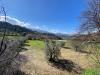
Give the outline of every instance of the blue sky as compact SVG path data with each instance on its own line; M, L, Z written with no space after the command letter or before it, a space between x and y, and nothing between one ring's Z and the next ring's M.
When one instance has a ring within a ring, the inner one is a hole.
M79 17L80 17L82 12L85 8L86 7L85 3L86 4L85 0L2 0L2 2L0 4L5 6L7 13L8 17L10 20L11 21L16 22L17 25L17 22L15 21L18 21L18 24L22 24L27 27L34 29L34 28L43 30L56 33L65 33L70 34L71 32L71 34L76 32L77 30L78 25L79 27L80 22Z

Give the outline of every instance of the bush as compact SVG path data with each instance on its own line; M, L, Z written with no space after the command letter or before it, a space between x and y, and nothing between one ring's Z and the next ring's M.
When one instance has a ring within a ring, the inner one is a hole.
M80 48L81 42L78 40L72 40L70 41L71 45L72 46L70 47L76 51L80 51L81 49Z
M18 39L20 40L16 39L18 40L3 40L3 43L2 47L0 47L0 75L12 75L12 74L15 70L14 66L15 60L21 50L21 47L23 43L24 43L26 39ZM1 45L2 42L0 42L0 46ZM16 64L17 64L17 63L16 62Z
M89 47L90 47L89 50L92 54L90 56L93 61L95 64L95 66L100 68L100 49L98 45L100 44L95 42L90 42Z
M60 56L60 46L55 42L57 41L47 40L45 42L46 46L45 44L46 48L45 50L46 58L49 62L50 61L58 61L58 60Z
M33 40L33 35L31 34L27 34L26 36L28 40Z
M65 46L65 42L63 41L57 41L57 43L60 47L64 47Z

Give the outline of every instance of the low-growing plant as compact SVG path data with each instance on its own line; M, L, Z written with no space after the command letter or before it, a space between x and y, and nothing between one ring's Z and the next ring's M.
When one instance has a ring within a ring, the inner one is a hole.
M92 68L91 69L87 69L80 75L100 75L100 68Z

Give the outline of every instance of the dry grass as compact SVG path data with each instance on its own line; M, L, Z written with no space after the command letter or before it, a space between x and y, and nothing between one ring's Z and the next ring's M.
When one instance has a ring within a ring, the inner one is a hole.
M74 72L69 72L64 70L64 71L51 66L51 64L48 64L46 60L45 59L45 55L43 51L43 50L34 49L30 46L26 46L26 48L29 50L22 52L21 53L21 54L27 56L28 61L21 66L22 71L23 71L28 74L31 75L77 75L79 74L75 74ZM74 52L74 51L70 49L66 49L62 48L61 51L62 55L61 53L63 59L67 59L72 61L78 64L83 68L87 68L90 67L91 63L89 63L89 59L88 59L86 54L77 52Z
M28 62L25 64L23 64L22 69L22 70L26 72L30 75L71 75L71 74L65 71L62 71L53 67L49 65L45 59L45 57L42 51L40 52L39 50L39 52L35 50L28 47L30 49L28 51L24 52L21 53L25 55L28 57Z
M72 60L74 62L78 64L83 68L87 68L93 65L93 64L90 59L86 53L75 52L74 50L68 49L63 49L61 50L62 56L65 60L66 59ZM91 62L91 63L90 64L90 62Z

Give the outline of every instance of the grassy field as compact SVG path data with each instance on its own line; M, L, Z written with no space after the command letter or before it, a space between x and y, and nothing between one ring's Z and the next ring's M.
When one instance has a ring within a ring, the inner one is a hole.
M66 71L68 70L63 70L53 66L51 64L47 63L46 59L45 58L44 49L45 45L43 41L35 40L28 40L28 42L26 44L30 46L26 46L24 47L28 50L21 52L21 56L24 56L25 57L24 62L25 60L27 61L22 63L24 64L21 66L22 71L24 71L24 72L29 74L30 75L79 75L77 74L76 73L72 71L73 72ZM63 47L61 50L61 59L69 60L79 65L82 69L86 69L90 68L93 64L89 58L88 58L87 54L83 53L77 52L69 48L65 48L70 46L66 45L69 43L67 42L64 49ZM24 60L23 59L23 58L20 57L20 59Z
M32 48L37 49L44 49L45 47L45 45L43 41L35 40L28 40L27 42L29 43L26 43L32 47Z
M100 69L91 68L93 69L89 68L91 69L86 69L83 73L82 75L100 75Z

